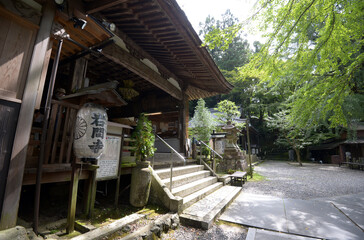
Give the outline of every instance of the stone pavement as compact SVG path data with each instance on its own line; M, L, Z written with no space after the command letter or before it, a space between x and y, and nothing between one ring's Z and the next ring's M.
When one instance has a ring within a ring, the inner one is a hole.
M364 193L358 194L335 197L328 199L303 200L295 199L284 199L270 196L244 193L243 191L235 200L220 218L220 220L231 222L253 227L281 232L303 236L314 238L349 240L360 240L364 239ZM267 239L296 239L294 238L273 236L270 232L263 232L258 231L253 239L264 239L259 237L270 233L271 238L264 238Z

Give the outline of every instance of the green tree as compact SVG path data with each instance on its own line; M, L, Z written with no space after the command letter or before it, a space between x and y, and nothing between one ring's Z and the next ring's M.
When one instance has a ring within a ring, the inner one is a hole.
M349 126L351 122L364 119L364 108L360 107L353 111L354 106L364 106L363 96L364 84L363 78L364 48L363 44L364 26L364 1L360 0L304 0L300 1L290 0L260 0L259 9L253 18L260 22L260 31L265 32L268 40L258 54L254 55L250 62L241 69L240 73L244 76L257 78L264 82L268 83L268 87L277 88L287 85L295 89L286 101L290 110L286 118L289 123L300 128L311 128L319 125L321 121L329 121L331 127L341 126ZM207 43L213 49L216 45L229 42L242 24L220 32L215 29L210 36L205 37ZM221 41L221 37L231 38L229 40Z
M224 101L220 101L217 105L217 108L214 109L220 112L216 114L218 118L218 121L225 124L229 122L233 123L235 119L240 117L241 113L239 112L238 108L234 102L227 100L222 100Z
M251 53L248 42L241 37L241 32L237 31L235 36L230 39L232 40L228 42L226 47L217 46L213 48L207 48L218 67L222 70L231 71L238 67L240 67L247 63ZM199 35L203 38L212 32L217 30L222 31L233 28L237 24L239 20L228 10L222 15L222 20L217 20L213 17L209 16L206 19L204 24L200 22L200 29ZM222 41L226 41L223 38Z
M282 110L272 115L274 116L267 118L268 127L277 133L278 130L278 137L274 144L282 146L288 146L295 151L298 163L302 166L301 155L301 149L313 144L317 144L326 139L331 138L335 136L327 127L321 125L321 124L315 127L317 129L305 129L295 126L290 125L287 119L289 115L289 110Z
M190 123L191 125L190 131L190 135L191 135L197 139L202 141L207 142L210 140L212 131L215 129L216 124L210 112L209 112L208 108L205 107L205 102L203 99L199 99L197 105L195 109L193 118L192 118Z
M155 137L152 131L152 123L143 113L139 116L136 128L132 136L135 138L135 148L136 158L140 160L145 162L146 158L153 156L156 149L154 147Z
M248 62L252 52L249 48L249 45L246 39L243 38L241 32L237 32L236 34L227 45L226 47L221 47L217 46L213 48L207 48L212 57L219 68L225 77L229 82L233 82L237 72L237 68L242 66ZM200 29L199 35L204 38L213 32L217 30L222 31L233 28L237 24L239 20L228 10L223 14L221 19L216 19L210 16L207 17L204 23L200 23ZM216 106L217 103L222 100L227 99L232 100L226 95L219 95L211 97L205 99L206 106L211 108ZM236 102L236 103L240 105L240 102Z

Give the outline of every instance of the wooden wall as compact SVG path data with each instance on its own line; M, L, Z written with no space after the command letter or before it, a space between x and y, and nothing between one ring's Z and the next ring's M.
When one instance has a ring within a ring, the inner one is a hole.
M32 51L36 32L38 26L28 22L0 7L0 75L1 79L0 84L0 98L13 101L19 102L22 97L27 71Z

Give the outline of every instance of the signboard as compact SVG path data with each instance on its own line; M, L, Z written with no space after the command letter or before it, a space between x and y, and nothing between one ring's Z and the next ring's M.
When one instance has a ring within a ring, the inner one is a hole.
M121 137L107 135L106 140L106 144L104 152L98 161L98 164L99 168L97 169L96 180L101 180L114 179L118 177L118 172L120 159Z

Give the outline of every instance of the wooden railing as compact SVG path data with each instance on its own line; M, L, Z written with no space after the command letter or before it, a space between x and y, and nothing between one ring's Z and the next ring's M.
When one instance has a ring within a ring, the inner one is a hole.
M55 165L70 164L72 159L72 152L73 134L76 116L79 106L62 101L52 100L52 103L50 116L47 133L45 151L44 165ZM28 149L26 167L28 168L32 168L36 167L39 158L40 144L42 130L41 126L36 126L32 128Z

